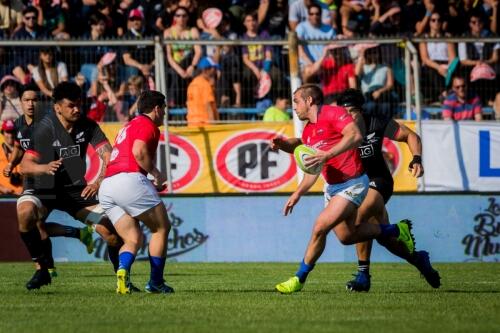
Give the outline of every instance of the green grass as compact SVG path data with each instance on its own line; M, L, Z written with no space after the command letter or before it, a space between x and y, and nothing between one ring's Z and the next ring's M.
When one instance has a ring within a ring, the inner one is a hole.
M372 290L368 293L347 293L344 286L355 268L355 264L318 264L302 292L292 295L281 295L273 291L274 285L285 280L295 272L297 264L267 263L263 264L247 263L168 263L166 279L177 291L172 295L151 295L143 292L124 296L114 294L115 280L108 263L58 264L59 275L50 286L31 292L25 291L24 284L32 275L32 265L27 263L2 263L0 267L0 332L89 332L289 332L468 332L500 332L500 263L436 264L442 276L443 286L438 290L431 289L413 268L404 264L372 264ZM136 262L132 278L136 285L143 287L147 281L149 268L146 262Z

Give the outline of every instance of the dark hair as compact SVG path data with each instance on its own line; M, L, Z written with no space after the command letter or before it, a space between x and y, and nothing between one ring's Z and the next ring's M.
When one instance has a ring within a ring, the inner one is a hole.
M27 6L27 7L23 9L22 14L24 16L29 13L34 13L37 18L38 16L38 10L33 6Z
M88 20L89 25L95 25L102 21L105 22L107 21L106 16L100 13L101 12L96 12L89 17L89 22Z
M362 108L362 107L365 102L365 100L363 94L360 90L350 88L345 90L345 91L341 93L337 100L337 105L344 107L351 107Z
M313 3L307 7L308 15L310 11L313 8L317 8L319 11L320 17L322 14L322 9L320 5L316 3Z
M318 85L314 84L304 84L296 90L294 94L300 92L300 95L305 99L308 97L312 97L313 103L314 104L319 105L323 104L323 94L321 89Z
M145 114L149 113L157 106L164 106L166 97L162 93L152 90L147 91L142 91L138 99L137 106L139 114Z
M33 91L37 93L38 95L39 89L37 85L33 83L28 83L30 84L23 85L21 88L20 93L19 91L19 95L22 99L23 94L28 91Z
M72 82L62 82L55 87L53 91L53 99L56 104L64 99L70 100L74 102L82 98L82 92L80 87L76 83Z

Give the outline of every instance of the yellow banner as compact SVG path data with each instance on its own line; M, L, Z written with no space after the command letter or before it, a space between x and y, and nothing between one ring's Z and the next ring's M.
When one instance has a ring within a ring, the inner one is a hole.
M268 143L270 139L278 135L289 137L293 136L293 124L288 123L260 123L217 125L198 128L170 127L170 153L172 169L173 186L175 193L227 193L272 192L290 192L295 190L297 185L296 166L292 155L281 152L273 152L268 149ZM412 157L405 143L384 140L384 155L395 180L395 191L417 191L416 181L410 174L407 167ZM112 143L121 126L120 124L102 124L102 129ZM158 151L158 166L165 172L165 146L162 138ZM323 188L323 181L319 180L311 190L320 193ZM405 122L405 125L412 129L416 128L414 122Z

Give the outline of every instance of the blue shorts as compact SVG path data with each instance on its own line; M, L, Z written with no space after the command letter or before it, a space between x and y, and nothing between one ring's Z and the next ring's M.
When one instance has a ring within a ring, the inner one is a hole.
M326 184L324 189L325 207L333 196L337 195L342 197L350 201L355 205L359 207L366 196L369 188L369 180L368 175L364 174L360 176L349 180L343 183L333 184Z

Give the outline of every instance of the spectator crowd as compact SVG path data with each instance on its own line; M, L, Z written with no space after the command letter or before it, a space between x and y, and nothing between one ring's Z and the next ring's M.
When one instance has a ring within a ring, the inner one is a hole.
M333 42L339 39L369 38L374 41L387 36L408 36L425 38L418 46L421 63L421 95L425 104L443 108L443 118L459 120L470 119L480 120L483 106L493 107L496 119L500 119L499 56L500 44L480 41L472 43L432 41L433 38L450 37L488 38L498 36L498 0L217 0L0 0L0 40L18 40L69 39L103 41L102 45L73 48L22 46L0 48L0 117L2 121L13 120L21 114L18 95L20 86L35 82L45 103L50 103L53 88L60 82L73 80L83 88L86 114L96 121L110 120L126 121L135 114L137 96L142 90L154 88L154 50L151 46L136 45L104 46L107 39L139 40L158 36L167 40L165 49L168 101L169 107L188 107L187 119L198 125L219 119L218 107L272 109L267 119L287 120L286 111L290 92L287 47L258 44L259 40L285 40L289 31L296 31L299 40L325 40L325 44L299 43L299 64L302 81L316 83L321 86L328 103L335 103L339 93L348 88L360 88L365 97L367 111L393 116L404 96L406 75L403 60L403 48L394 44L361 43L350 45ZM196 44L185 42L189 40L225 40L257 41L246 46ZM203 96L203 101L197 101L196 96Z

